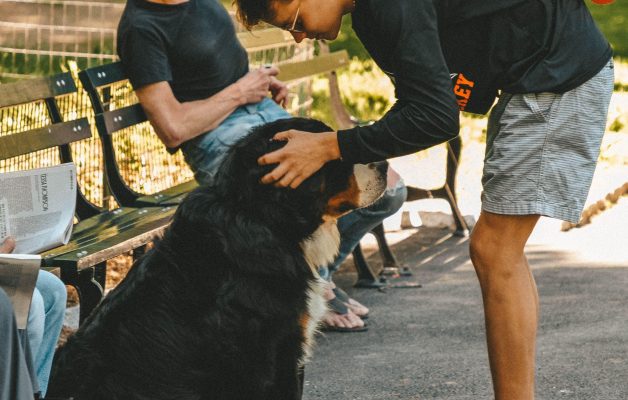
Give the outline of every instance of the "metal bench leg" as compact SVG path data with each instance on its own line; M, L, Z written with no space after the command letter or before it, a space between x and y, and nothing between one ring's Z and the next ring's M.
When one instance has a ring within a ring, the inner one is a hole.
M79 324L82 324L89 315L96 307L102 299L104 295L103 287L97 280L95 276L95 271L96 267L83 270L78 273L78 280L76 288L80 299L80 311Z
M102 263L97 264L93 267L94 269L94 279L101 287L104 290L106 286L106 275L107 271L106 266L106 262L102 262Z
M374 272L372 271L363 254L360 243L355 248L352 253L355 267L358 275L358 277L354 287L363 288L381 288L387 286L385 279L378 278Z
M371 232L375 237L378 243L379 251L383 264L383 268L380 275L386 277L411 276L413 275L409 268L405 266L403 267L399 265L388 244L385 234L383 224L378 224Z
M147 245L143 245L134 249L132 253L133 261L134 262L141 258L146 252Z
M446 200L450 206L456 227L455 236L468 236L469 232L469 228L466 223L462 214L458 207L455 192L455 183L458 167L458 161L461 150L461 139L458 137L447 143L448 155L447 154L446 181L443 187L433 190L420 189L415 187L408 187L408 197L407 201L410 201L433 198L438 198Z

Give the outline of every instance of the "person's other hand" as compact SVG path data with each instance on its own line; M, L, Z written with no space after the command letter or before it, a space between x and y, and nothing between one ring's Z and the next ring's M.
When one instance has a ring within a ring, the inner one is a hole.
M236 84L240 92L242 104L256 103L261 101L266 98L271 87L271 79L279 73L278 67L263 67L263 68L250 71L236 82Z
M273 100L284 108L286 108L286 102L288 94L288 89L286 84L275 77L271 75L270 85L270 89L272 96Z
M312 133L295 130L290 130L276 134L273 139L288 142L284 147L276 151L266 154L257 160L260 165L278 164L276 168L262 178L262 183L273 184L278 187L288 187L295 188L321 168L327 162L341 157L338 145L336 132Z
M4 254L11 253L15 248L16 244L15 240L11 237L6 237L4 241L0 246L0 254Z

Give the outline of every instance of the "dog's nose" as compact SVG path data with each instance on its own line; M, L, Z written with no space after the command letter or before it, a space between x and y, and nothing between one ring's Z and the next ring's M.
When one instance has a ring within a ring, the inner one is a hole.
M381 173L386 173L388 169L388 162L386 161L382 161L380 162L376 162L368 164L368 167L372 169L374 169Z

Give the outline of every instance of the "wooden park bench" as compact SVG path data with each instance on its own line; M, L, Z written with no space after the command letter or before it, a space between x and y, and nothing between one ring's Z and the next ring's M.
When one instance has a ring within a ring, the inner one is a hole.
M59 75L0 85L0 113L2 124L0 132L0 172L23 170L36 168L74 161L78 168L76 222L70 242L66 245L52 249L42 254L42 266L58 272L64 283L76 287L80 300L80 316L81 322L98 303L103 295L106 261L114 257L145 245L161 233L174 212L174 208L136 208L124 207L108 210L88 200L81 184L89 170L77 158L93 157L94 154L81 152L80 147L91 141L92 136L88 117L78 117L75 107L69 106L68 98L77 95L77 88L70 72Z
M189 173L189 180L170 186L158 192L147 193L129 183L121 171L128 171L130 160L143 159L138 175L155 177L154 165L168 156L163 146L149 148L138 146L115 146L116 142L121 142L133 134L137 143L156 143L156 137L140 105L134 96L120 62L80 71L79 77L92 102L94 109L97 129L103 143L107 179L113 196L120 205L135 207L169 205L176 205L196 184ZM328 73L332 110L339 128L354 127L357 121L348 114L342 102L335 73L337 69L348 65L349 59L346 51L330 52L325 44L319 44L319 54L302 57L289 53L289 48L296 45L288 33L275 27L252 32L241 32L237 35L248 53L252 64L263 64L274 61L280 68L279 79L290 84L307 80L306 87L312 77ZM454 214L458 235L467 232L467 227L458 209L455 198L455 177L460 150L460 138L450 142L447 163L447 180L440 189L429 191L415 188L412 192L414 198L442 198L448 201ZM356 287L379 287L386 284L383 278L374 272L365 259L359 245L353 254L358 276ZM399 267L385 238L383 226L379 225L372 232L377 239L385 272L400 271L409 274L407 269ZM304 115L311 102L311 94L302 87L295 92L301 97L291 111L295 115ZM283 60L274 53L270 58L258 55L267 51L278 53L284 50L287 60ZM116 148L124 148L124 153L115 150ZM116 101L116 92L121 94Z
M0 86L0 111L30 110L30 115L48 115L47 121L40 127L59 133L49 136L42 129L29 129L33 124L29 121L15 125L28 128L0 132L0 141L3 145L0 154L0 171L34 168L42 150L46 151L46 163L77 161L78 194L74 234L69 244L42 254L44 266L58 269L64 282L77 288L81 303L80 317L82 321L103 297L107 260L134 249L134 257L142 253L145 245L164 231L180 200L197 185L180 154L170 156L155 135L125 76L119 62L80 71L79 78L91 101L84 101L84 92L77 89L70 73ZM248 52L252 65L277 63L281 70L279 78L288 83L293 97L291 113L304 117L311 103L310 81L314 75L329 74L332 106L340 129L356 122L347 115L340 98L334 71L350 63L346 51L328 53L324 44L316 55L311 48L297 48L289 34L276 28L253 32L241 32L237 34ZM365 261L359 247L354 252L360 285L367 286L380 281ZM374 229L386 267L395 266L396 262L386 242L382 225ZM452 194L455 171L448 160L448 184L441 191ZM68 129L81 126L81 136L68 134ZM117 201L115 207L102 200L109 194ZM90 125L96 127L99 137L91 137ZM450 158L454 159L456 148L452 147ZM105 174L98 179L92 179L104 170Z

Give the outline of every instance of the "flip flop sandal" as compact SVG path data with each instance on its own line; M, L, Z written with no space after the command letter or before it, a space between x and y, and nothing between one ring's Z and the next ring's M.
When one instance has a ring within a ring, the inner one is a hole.
M348 327L341 327L324 324L321 325L320 330L326 332L341 332L345 333L360 332L364 332L368 330L366 321L363 326L350 328ZM350 311L344 302L340 301L337 297L327 301L328 306L330 310L340 315L345 315Z
M332 290L336 297L334 298L340 300L342 303L349 304L350 298L348 294L342 289L338 287L336 287L332 289ZM369 318L369 313L368 313L364 315L358 315L361 319L365 320Z

